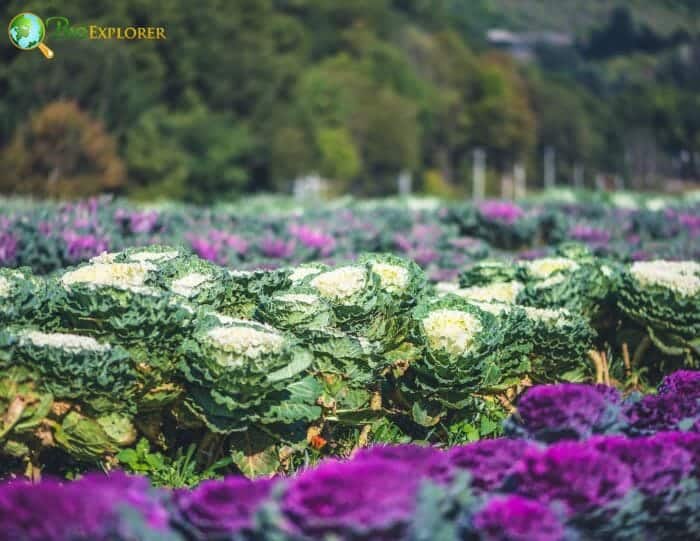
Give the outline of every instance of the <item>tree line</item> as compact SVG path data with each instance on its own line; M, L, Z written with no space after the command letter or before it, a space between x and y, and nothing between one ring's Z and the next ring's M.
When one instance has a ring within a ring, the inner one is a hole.
M375 196L395 192L398 173L411 170L419 188L441 195L462 193L470 182L474 148L484 148L491 178L523 163L533 185L541 184L542 157L546 148L556 148L559 180L568 181L577 165L654 184L660 171L693 178L700 172L700 43L686 32L661 37L622 8L572 47L537 46L536 61L523 65L485 43L484 34L495 19L478 1L446 0L178 0L154 2L77 0L59 8L49 0L36 0L30 8L43 17L66 16L73 24L137 25L166 26L167 41L127 41L47 40L57 52L53 61L5 45L0 51L0 191L55 196L78 196L107 190L142 198L164 197L202 202L259 190L290 190L293 179L315 171L328 180L333 192ZM13 0L5 10L6 20L27 7Z

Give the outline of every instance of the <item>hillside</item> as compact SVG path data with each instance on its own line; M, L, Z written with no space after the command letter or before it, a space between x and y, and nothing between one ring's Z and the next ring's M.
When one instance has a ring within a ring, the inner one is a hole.
M467 0L457 0L457 3L467 4L462 8L467 12L474 9L473 5L480 4L479 11L490 14L496 19L502 20L503 24L514 29L525 30L552 30L572 32L579 36L585 36L594 27L603 23L614 8L625 4L638 22L646 24L660 34L668 35L679 29L683 29L691 33L698 33L700 29L700 3L696 0L628 0L624 2L617 0L591 0L584 2L577 0L486 0L482 2Z

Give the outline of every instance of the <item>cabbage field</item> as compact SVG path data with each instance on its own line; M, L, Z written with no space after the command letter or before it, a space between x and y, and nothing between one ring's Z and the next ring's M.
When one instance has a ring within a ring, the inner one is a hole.
M322 205L263 198L208 208L178 205L145 208L106 198L63 204L0 199L0 478L0 522L10 539L73 539L483 540L688 539L700 537L700 201L692 198L644 198L623 194L607 195L559 193L521 202L447 203L431 200L338 201Z

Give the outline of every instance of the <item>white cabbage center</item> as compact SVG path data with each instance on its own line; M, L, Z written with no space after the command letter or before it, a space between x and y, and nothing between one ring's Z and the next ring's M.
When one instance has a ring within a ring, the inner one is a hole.
M564 270L576 270L579 266L575 261L565 258L544 258L531 261L526 264L529 271L534 277L542 279L547 278L556 272Z
M153 270L153 267L147 263L94 263L66 273L62 276L61 281L64 286L69 286L75 284L87 284L95 286L110 286L125 289L134 289L139 290L143 289L146 278L149 271Z
M454 355L462 355L467 352L474 342L475 337L482 329L482 325L478 317L467 312L448 309L442 309L431 312L422 322L430 346L434 349L440 349Z
M700 293L700 263L689 261L682 261L678 262L659 260L653 261L637 262L632 265L630 272L637 282L643 286L658 286L670 289L684 296L694 296Z
M223 366L234 366L241 363L237 356L244 356L250 358L256 358L262 355L280 351L284 344L284 337L277 333L268 331L264 327L258 328L240 325L236 326L216 327L206 334L216 347L226 353L233 353L235 356L219 356L218 361Z
M164 261L168 261L178 257L179 253L178 251L155 252L146 251L135 253L129 256L129 260L137 262L154 261L160 262Z
M517 281L512 281L508 282L498 282L483 286L476 286L460 289L457 293L464 298L472 300L488 302L501 302L510 304L515 303L518 295L522 290L524 285Z
M296 283L313 274L316 274L322 270L318 268L313 266L307 266L305 267L298 267L293 270L289 277L292 282Z
M570 314L567 309L548 309L529 307L523 307L528 317L529 318L538 321L548 323L554 322L558 325L566 323Z
M37 331L26 331L21 334L22 338L29 341L35 346L57 348L72 351L107 351L111 349L110 344L101 344L93 338L71 334L59 333L52 333L48 334Z
M382 287L389 292L394 293L405 291L409 283L410 277L409 270L399 265L394 265L383 263L376 263L372 265L372 270L379 276Z
M203 284L212 279L212 276L200 273L192 273L173 281L170 286L170 289L177 294L187 297L191 297L197 293L197 289Z
M335 300L344 300L361 290L366 286L367 274L365 267L347 266L326 272L320 274L311 280L310 285L318 290L322 296Z

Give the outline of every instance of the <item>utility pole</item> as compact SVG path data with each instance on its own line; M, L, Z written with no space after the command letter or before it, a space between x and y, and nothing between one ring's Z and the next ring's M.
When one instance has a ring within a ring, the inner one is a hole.
M485 198L485 174L486 154L484 149L480 148L475 148L473 152L473 190L472 199L479 202Z

